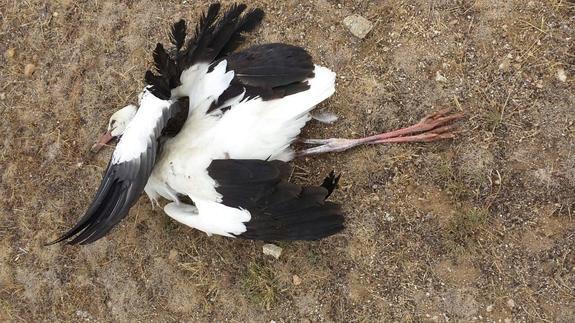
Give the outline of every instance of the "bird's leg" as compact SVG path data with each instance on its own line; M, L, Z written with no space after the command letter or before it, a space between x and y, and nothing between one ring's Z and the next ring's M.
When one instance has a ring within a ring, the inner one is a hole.
M403 142L429 142L444 139L454 138L456 134L455 127L449 123L463 118L463 113L449 114L450 110L446 109L427 116L414 125L396 130L367 137L355 139L336 138L324 139L312 139L302 140L302 143L317 146L296 152L297 157L331 152L341 152L360 145L365 144L398 143Z

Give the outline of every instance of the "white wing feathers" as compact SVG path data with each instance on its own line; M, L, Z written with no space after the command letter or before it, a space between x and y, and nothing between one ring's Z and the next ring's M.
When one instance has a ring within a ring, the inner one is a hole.
M183 72L180 78L182 84L172 91L172 98L183 97L189 97L190 101L190 113L206 100L214 101L229 87L230 83L234 77L234 72L230 71L226 72L227 66L227 61L223 60L208 73L209 68L209 64L205 63L200 63L193 66Z
M112 158L112 163L117 164L137 158L148 149L150 134L154 131L158 121L163 115L164 111L170 108L172 101L168 100L161 100L146 90L144 90L141 96L140 107L133 119L128 125L126 129L114 151Z
M164 210L168 216L179 222L202 231L209 235L215 234L229 237L233 237L245 232L246 228L245 223L250 221L251 215L249 211L236 208L228 207L222 204L216 202L201 200L195 200L195 206L179 203L170 203L165 206Z
M309 113L315 106L331 96L335 90L335 73L324 67L315 65L315 77L308 79L310 89L280 99L267 101L257 98L241 102L225 113L215 126L211 141L212 145L220 147L221 151L228 154L230 158L241 159L276 159L287 161L293 159L293 153L290 146L310 118Z

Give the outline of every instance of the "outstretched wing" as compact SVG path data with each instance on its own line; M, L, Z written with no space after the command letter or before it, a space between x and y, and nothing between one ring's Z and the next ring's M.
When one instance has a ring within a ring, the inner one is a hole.
M103 237L126 216L143 191L161 149L161 139L173 125L176 118L182 116L181 111L187 108L186 103L182 101L175 102L160 100L145 90L138 112L129 125L117 146L108 165L99 188L91 204L85 214L78 223L51 244L70 239L68 244L85 244L93 242Z
M343 229L344 218L340 205L326 200L327 197L335 187L338 179L331 173L321 186L300 186L287 181L291 170L289 165L283 161L243 160L227 159L223 160L213 160L208 169L208 173L217 183L216 189L222 196L222 204L232 208L250 211L250 220L245 223L245 231L235 236L242 238L258 240L317 240L335 234ZM211 217L218 217L214 213Z
M157 44L154 53L154 58L156 73L150 71L146 72L146 82L152 85L151 90L155 95L162 98L190 96L190 93L197 93L194 89L208 71L209 65L236 49L244 41L244 34L253 31L261 22L264 16L263 11L258 8L246 11L247 6L243 4L233 4L220 17L220 3L214 3L208 8L207 12L202 15L193 36L186 43L186 26L185 21L181 20L172 25L170 38L174 48L168 53L161 44ZM199 103L208 96L198 98L194 97Z
M212 98L212 105L207 109L207 113L217 110L223 111L244 99L258 97L267 100L277 99L309 89L306 80L314 76L314 67L311 56L307 51L300 47L286 44L276 43L253 46L238 52L234 52L244 40L245 34L254 30L261 22L264 16L263 11L258 8L246 11L246 4L232 5L220 15L220 4L212 4L201 17L193 36L186 42L186 24L182 19L171 27L170 40L174 48L166 50L162 44L157 44L153 54L155 63L156 73L150 71L146 72L146 81L152 85L151 92L163 99L190 96L190 107L194 108L208 98ZM212 86L215 80L218 86Z

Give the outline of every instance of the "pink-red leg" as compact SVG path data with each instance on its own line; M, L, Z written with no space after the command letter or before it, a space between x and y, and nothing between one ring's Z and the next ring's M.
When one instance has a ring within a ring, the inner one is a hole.
M302 150L297 152L297 156L304 156L323 153L344 151L362 144L403 143L401 142L429 142L438 140L454 138L456 134L455 128L451 123L463 118L463 113L449 114L450 110L446 109L425 117L414 125L393 131L367 137L355 139L336 138L324 139L311 139L303 140L302 143L317 146Z

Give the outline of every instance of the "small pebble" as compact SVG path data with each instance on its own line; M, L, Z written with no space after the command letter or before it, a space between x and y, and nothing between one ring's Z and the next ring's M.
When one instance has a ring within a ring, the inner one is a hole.
M557 73L557 78L562 82L566 82L567 80L567 76L565 70L562 68L558 68Z
M508 71L510 68L510 64L511 66L509 59L507 59L507 58L503 60L499 66L499 69L503 71Z
M275 257L273 258L279 259L283 249L280 247L274 244L266 244L264 245L263 246L263 252L265 255L269 255Z
M513 299L509 299L506 303L506 304L511 310L514 306L515 308L515 301Z
M486 307L486 311L488 312L492 312L494 308L494 307L493 305L489 305Z
M360 15L355 14L347 17L343 20L344 26L355 36L361 39L365 38L370 31L371 31L373 27L373 23L368 20Z
M14 58L15 54L15 50L14 48L10 48L6 50L5 54L5 58L9 60L13 58Z
M179 252L177 250L173 249L169 251L168 259L171 261L178 261L179 256Z
M6 96L6 94L2 92L1 94L0 92L0 100L5 100Z
M292 279L293 283L295 286L299 286L302 282L302 279L297 275L293 275Z
M444 76L438 71L436 73L435 80L439 82L447 82L447 78Z
M24 75L29 78L30 78L35 71L36 70L36 66L34 64L28 63L30 64L26 64L24 70Z

